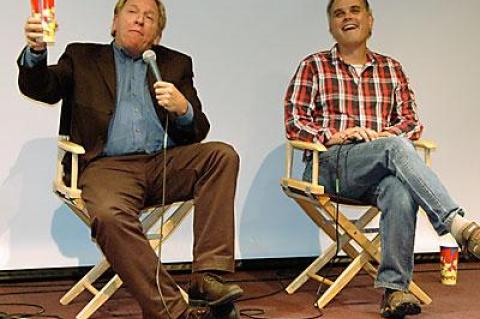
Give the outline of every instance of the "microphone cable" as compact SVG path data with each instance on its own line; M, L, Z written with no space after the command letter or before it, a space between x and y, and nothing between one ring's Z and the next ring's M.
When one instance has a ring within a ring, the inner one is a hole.
M347 139L340 144L339 145L335 155L336 156L335 161L335 188L334 192L335 200L335 238L336 248L334 257L330 260L336 260L341 249L339 240L340 236L339 231L339 224L338 220L340 204L339 202L341 189L340 188L341 185L340 180L340 156L342 149L344 145L349 144L350 140ZM325 284L325 280L322 280L317 290L317 296L319 295L323 288ZM325 279L329 276L332 269L332 262L330 262L330 266L327 270L326 274L323 276Z
M338 220L339 212L339 205L341 188L340 187L340 156L343 146L347 144L350 141L349 140L343 141L342 142L339 146L336 156L335 179L335 197L336 201L335 218L335 227L336 245L337 243L335 257L336 259L341 249L339 241L339 224Z
M160 217L159 239L159 244L157 248L157 254L156 277L156 284L159 295L166 312L169 319L173 318L169 310L164 297L160 284L160 280L161 274L160 269L162 265L161 264L162 249L163 243L163 232L165 209L166 198L167 166L167 155L168 137L169 115L168 111L166 111L166 115L164 127L164 133L162 147L163 162L162 183L162 191L161 208L163 211Z
M166 304L160 284L160 280L161 274L160 269L162 265L161 260L163 240L163 236L164 216L166 212L165 207L166 200L167 162L168 131L169 117L168 110L165 109L166 113L165 122L163 126L164 131L162 147L163 161L162 184L162 191L161 208L159 236L159 244L157 248L156 283L157 289L162 303L169 319L173 318ZM162 81L161 74L156 63L156 55L154 51L149 49L142 53L142 58L153 74L156 82Z

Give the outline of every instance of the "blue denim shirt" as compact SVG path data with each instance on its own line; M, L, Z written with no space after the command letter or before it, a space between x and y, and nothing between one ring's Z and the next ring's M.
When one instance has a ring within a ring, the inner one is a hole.
M114 156L144 152L148 154L156 152L163 149L164 129L156 113L154 104L149 91L147 79L147 66L141 58L133 58L127 55L125 51L113 44L114 56L116 68L117 79L116 109L108 128L108 137L104 151L105 156ZM46 52L39 55L31 53L30 50L24 50L23 64L29 67L33 67L48 57ZM176 124L188 129L193 120L193 108L189 102L187 114L176 118ZM174 142L168 136L167 147L175 146Z
M117 92L116 109L109 126L108 138L104 152L107 156L121 155L125 154L143 152L150 154L161 150L164 136L164 129L156 113L154 104L150 94L147 79L147 66L143 61L141 57L135 58L131 57L122 49L113 44L114 53L117 75ZM189 112L176 120L184 123L192 121L193 114L189 105ZM167 148L175 146L174 142L168 136Z

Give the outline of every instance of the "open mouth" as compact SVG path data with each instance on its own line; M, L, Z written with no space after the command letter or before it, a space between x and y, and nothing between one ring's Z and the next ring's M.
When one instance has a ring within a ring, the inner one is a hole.
M357 24L351 23L347 23L349 24L345 24L342 28L342 31L350 31L358 29L359 26Z

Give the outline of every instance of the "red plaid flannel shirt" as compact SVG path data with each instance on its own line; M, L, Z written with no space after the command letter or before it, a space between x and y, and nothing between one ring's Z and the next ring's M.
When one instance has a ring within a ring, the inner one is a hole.
M359 77L354 67L345 63L338 54L337 48L335 45L331 50L313 54L305 58L300 64L296 73L290 83L285 98L285 120L287 137L291 139L319 143L325 143L335 133L351 127L366 127L378 132L387 131L397 135L402 135L414 140L420 137L423 127L418 119L414 94L399 63L391 58L369 51L367 63Z

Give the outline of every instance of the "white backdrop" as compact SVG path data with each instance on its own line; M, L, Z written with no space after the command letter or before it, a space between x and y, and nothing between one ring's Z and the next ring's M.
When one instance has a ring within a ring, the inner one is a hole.
M284 163L283 98L287 84L301 59L312 52L329 48L333 43L328 31L325 13L326 0L248 0L240 1L206 0L200 1L166 0L169 21L162 42L166 45L191 55L194 59L195 79L205 110L213 125L209 140L221 140L233 144L241 156L241 171L236 203L237 235L237 258L242 259L317 255L324 246L324 241L313 225L281 191L279 185ZM477 33L480 2L476 0L451 1L447 0L371 0L375 18L374 34L370 44L371 49L393 56L402 62L416 92L420 115L426 126L425 137L436 140L440 148L434 155L434 167L455 199L474 217L480 219L480 203L476 200L480 170L477 125L480 115L478 108L480 97L477 81L480 77L480 44ZM29 0L4 2L1 23L3 44L0 56L1 131L0 200L0 269L19 269L87 265L93 264L98 258L97 250L90 241L87 228L51 194L51 181L54 173L55 147L59 107L45 107L20 95L16 84L17 72L15 61L24 44L23 25L29 10ZM55 62L69 41L108 42L114 0L56 0L60 28L56 45L50 49L49 60ZM165 261L190 261L191 221L182 225L181 229L165 247L164 256ZM437 251L437 241L425 218L421 218L417 236L416 251Z

